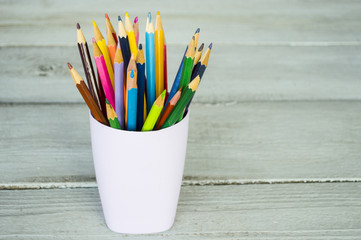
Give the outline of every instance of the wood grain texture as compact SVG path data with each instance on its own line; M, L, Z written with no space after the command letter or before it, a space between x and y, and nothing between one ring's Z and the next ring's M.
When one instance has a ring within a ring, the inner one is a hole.
M105 224L98 194L97 188L44 190L1 191L0 198L0 239L131 239L250 239L358 239L361 233L361 204L359 200L361 196L361 183L345 183L343 184L289 184L229 186L196 186L182 187L175 223L171 230L163 233L151 235L135 235L115 234L108 229Z
M193 102L212 103L223 103L247 101L282 100L341 100L361 99L361 81L359 81L361 74L361 55L354 53L361 51L361 46L323 47L296 47L229 46L214 45L209 64L198 91ZM74 43L74 47L48 47L0 48L0 54L5 57L0 58L0 84L0 102L79 102L83 101L74 87L66 66L66 62L70 61L83 77L85 77L78 52ZM173 83L180 59L184 52L185 46L169 46L168 51L168 72L169 86ZM235 59L236 55L240 59Z
M361 101L307 102L264 102L227 105L214 105L192 104L189 135L189 141L184 175L186 180L204 180L275 179L360 178L361 154L359 147L361 143L360 120ZM94 176L89 133L88 113L85 104L50 105L46 104L34 105L0 105L0 182L33 182L94 181ZM22 112L22 118L13 117Z
M104 13L107 12L114 23L119 14L124 15L125 11L129 12L132 17L139 16L140 32L140 43L144 42L144 31L147 11L160 11L162 15L163 25L166 35L168 44L189 42L189 38L197 27L201 28L200 41L212 41L218 43L263 42L277 42L352 41L359 41L361 34L359 30L361 26L361 2L352 0L343 1L331 0L304 1L300 0L293 1L283 0L260 0L256 2L249 0L241 1L223 0L220 6L219 1L213 0L209 1L203 0L196 2L202 9L188 7L194 5L194 1L190 0L176 2L163 0L157 2L156 8L151 2L145 0L135 1L124 1L120 4L117 0L108 1L103 5L95 1L46 1L38 0L30 2L26 1L6 1L2 0L0 14L0 44L16 45L21 44L65 44L72 43L75 38L75 25L78 21L83 28L86 35L91 33L91 21L95 19L105 34L105 26Z

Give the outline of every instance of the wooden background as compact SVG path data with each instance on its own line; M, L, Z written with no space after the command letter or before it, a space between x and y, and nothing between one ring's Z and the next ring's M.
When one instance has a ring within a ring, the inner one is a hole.
M361 233L361 46L361 1L351 0L259 0L145 1L107 1L107 5L94 1L0 0L0 229L0 239L256 239L360 239ZM183 182L175 224L171 230L160 234L145 236L121 235L113 233L105 226L95 180L91 151L87 108L74 86L65 63L69 61L83 74L76 46L76 22L80 23L89 42L92 35L91 21L95 20L103 32L105 28L104 12L108 12L114 25L117 17L129 11L131 17L140 16L140 42L144 42L145 15L151 10L154 15L157 10L161 11L168 47L168 77L171 85L186 45L197 27L201 27L200 42L214 43L209 66L192 105L188 149Z

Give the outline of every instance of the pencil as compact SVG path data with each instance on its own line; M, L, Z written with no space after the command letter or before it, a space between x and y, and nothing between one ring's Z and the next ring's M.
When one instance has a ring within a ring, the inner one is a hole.
M93 53L96 64L101 81L104 92L106 97L109 101L113 108L115 107L114 91L111 82L107 69L105 61L103 56L97 44L96 45L96 41L93 37L92 42L93 40Z
M184 91L190 80L192 72L195 52L194 45L195 38L194 35L189 45L186 53L184 59L184 64L182 69L182 73L179 87L183 87Z
M200 27L199 29L198 27L194 35L195 39L195 43L194 44L195 50L196 50L198 43L199 35L200 31Z
M114 64L115 88L114 90L115 94L115 111L118 117L119 122L121 129L125 129L124 120L124 63L121 50L120 47L120 42L118 42L117 50L116 51Z
M91 59L88 46L80 26L78 22L77 25L77 43L82 62L88 85L90 91L95 101L101 109L101 105L99 99L98 92L98 88Z
M96 67L97 73L97 81L98 89L98 93L101 109L102 112L104 116L106 116L106 112L105 95L104 90L102 85L99 73Z
M69 70L75 84L83 98L91 112L95 119L100 122L107 125L107 122L105 118L100 109L93 98L89 90L81 77L78 72L74 69L70 63L67 63Z
M207 67L212 47L212 42L207 49L206 51L201 58L201 59L195 66L193 70L193 71L191 79L194 79L198 74L202 80L202 78L204 73Z
M107 25L107 40L109 55L111 60L111 64L114 65L114 60L117 47L117 45L116 41L115 41L109 25Z
M167 100L165 106L167 106L169 102L177 92L179 89L179 87L181 76L184 63L185 54L186 54L188 47L189 46L187 46L183 56L182 59L181 63L179 67L174 81L170 92Z
M128 95L128 99L127 126L127 130L131 131L135 131L136 129L137 109L137 89L136 76L133 70L131 70L130 75L130 79L129 77L127 85Z
M106 101L106 105L107 113L107 117L111 128L121 129L118 118L116 113L110 104L107 98Z
M134 54L134 58L136 58L137 54L137 48L135 36L133 27L130 20L128 12L126 12L125 17L125 29L128 36L128 40L130 48L131 55L132 54Z
M111 22L107 13L105 14L106 22L106 28L108 32L108 27L110 31L117 46L118 40L117 35L113 26L111 23Z
M166 90L164 90L154 103L143 126L141 131L152 131L159 117L164 105Z
M139 43L139 26L138 17L136 17L133 24L134 33L136 42L137 47Z
M163 33L163 57L164 55L163 59L164 73L163 82L164 80L164 88L166 91L166 98L165 96L166 100L168 96L168 92L167 75L167 49L166 40L164 34L164 30Z
M194 64L195 65L198 63L201 57L204 47L204 43L202 43L198 49L199 50L195 53Z
M128 66L127 73L127 79L125 83L125 118L125 126L127 129L127 124L128 116L127 118L128 110L128 88L127 83L128 85L129 80L131 77L131 73L133 70L135 77L136 80L137 78L137 70L135 61L134 56L132 53Z
M111 63L111 58L110 60L109 52L102 34L101 33L95 22L96 21L93 21L94 35L94 37L99 48L101 52L104 57L104 62L105 60L107 70L113 87L114 89L114 80L113 67Z
M177 103L162 126L161 125L161 129L172 126L172 125L176 123L182 115L186 106L193 96L194 95L199 84L200 79L198 75L193 81L189 83L183 91L184 92L181 96Z
M120 43L122 53L124 62L124 69L126 70L128 67L129 61L131 56L130 51L129 43L128 38L124 25L120 16L118 16L118 39Z
M146 42L146 63L147 79L147 83L146 87L147 91L147 111L149 112L155 100L155 59L154 38L154 30L153 25L151 21L151 13L149 12L148 14L146 26L146 32L145 36Z
M180 88L177 92L169 102L169 103L166 107L161 116L160 119L156 125L155 129L158 130L164 123L167 118L178 101L181 95L182 88Z
M145 62L142 44L139 44L139 48L136 61L137 69L137 85L138 89L137 108L137 128L138 132L142 128L144 119L144 103L145 83Z
M164 54L163 29L161 19L159 11L158 10L156 18L155 31L154 37L155 35L155 96L156 98L161 94L164 89L164 60L163 62Z

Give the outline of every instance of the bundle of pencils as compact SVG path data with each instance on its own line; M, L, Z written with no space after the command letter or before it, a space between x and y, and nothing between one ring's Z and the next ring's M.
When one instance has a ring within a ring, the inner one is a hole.
M93 56L97 70L95 74L87 42L79 24L77 24L77 43L87 82L87 85L70 63L67 64L75 84L89 108L93 117L101 123L117 129L133 131L148 131L157 130L169 127L182 120L187 112L193 97L200 83L207 66L212 47L212 43L203 54L204 43L198 47L200 28L196 30L189 43L182 58L170 92L168 92L167 71L167 47L160 13L158 11L153 25L151 13L147 15L145 38L145 51L139 41L139 20L137 16L132 23L128 13L125 14L124 21L118 15L118 34L116 33L108 15L105 13L106 32L107 42L104 38L97 24L93 21L94 36L92 42Z

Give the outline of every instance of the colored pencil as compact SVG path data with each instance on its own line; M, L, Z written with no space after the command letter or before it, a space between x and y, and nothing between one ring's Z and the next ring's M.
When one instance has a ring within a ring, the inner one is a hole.
M201 58L201 59L195 66L193 70L193 71L191 79L194 79L198 74L202 80L202 78L204 73L207 67L212 47L212 42L207 49L206 51Z
M107 122L105 118L90 92L82 78L79 74L72 66L70 63L67 63L69 70L75 84L91 112L95 119L100 122L107 125Z
M118 16L118 39L120 43L122 53L124 62L124 69L125 71L128 67L129 61L131 56L128 38L124 25L120 16Z
M167 100L165 106L167 106L169 102L177 92L179 89L179 87L181 76L184 63L184 58L188 48L188 46L187 46L183 56L182 59L181 63L179 67L174 81L170 92Z
M105 95L104 90L102 85L99 73L96 67L97 77L98 93L101 109L102 112L104 116L106 116L106 112Z
M109 54L109 52L105 42L104 38L96 24L94 20L93 23L94 33L94 37L99 48L101 52L104 57L104 62L105 60L107 70L113 87L114 89L114 77L113 68Z
M108 14L105 14L106 22L106 26L107 32L109 27L109 31L110 30L114 40L117 46L118 40L117 35L113 26L111 23L110 19L109 18Z
M169 102L169 103L166 107L161 116L160 119L156 125L155 129L158 130L162 126L169 115L178 101L181 95L182 88L180 88L177 92Z
M104 58L97 44L96 45L96 41L93 37L93 53L96 64L101 81L104 92L106 97L109 101L113 108L115 108L114 90L113 89L106 65Z
M146 42L146 57L147 85L146 90L147 88L147 112L149 112L155 100L155 59L154 38L154 30L153 25L151 21L151 13L149 12L148 14L146 28L146 32L145 36Z
M185 108L195 93L197 88L199 84L200 79L198 75L192 82L190 82L182 92L184 92L181 96L177 103L162 126L161 125L161 129L174 125L183 114Z
M127 130L131 131L135 131L136 130L137 108L137 90L136 75L133 70L131 70L130 75L130 76L127 83L128 97L128 105L127 110L128 108L127 117Z
M137 69L137 85L138 89L137 108L137 130L141 130L142 126L143 126L144 116L144 103L145 83L145 62L142 44L139 44L139 48L136 61Z
M138 47L139 44L139 26L138 17L136 17L134 21L133 26L135 37L136 43Z
M137 46L134 31L133 27L130 20L128 12L126 12L125 17L125 29L128 36L128 40L130 48L131 54L134 54L134 58L136 58L137 54Z
M164 84L164 88L166 91L166 100L169 94L168 91L168 86L167 82L168 84L167 77L167 49L166 40L164 34L164 30L163 33L163 43L164 45L163 54L164 58L163 56L164 73L164 78L163 76Z
M183 87L183 92L186 88L186 87L190 81L191 76L193 67L195 51L194 47L195 37L193 36L191 41L189 45L186 53L184 59L184 64L182 69L182 73L180 81L179 87Z
M194 44L195 50L196 50L198 43L199 35L200 31L200 27L199 29L198 27L194 35L195 39L195 43Z
M107 43L109 54L111 61L112 65L114 65L114 60L117 47L117 44L115 40L114 39L113 35L109 26L108 24L107 26Z
M125 126L127 129L127 122L128 116L127 118L128 108L128 89L127 85L131 75L132 70L133 71L135 76L135 79L137 79L137 70L135 61L134 56L132 53L128 66L127 73L127 79L125 83L125 118Z
M164 60L163 62L164 54L163 29L161 19L159 11L158 10L156 18L155 31L154 37L155 35L155 96L156 98L161 94L164 89Z
M154 103L142 128L142 131L152 131L159 117L164 105L166 90L164 90Z
M121 129L118 118L116 113L110 104L107 98L106 101L106 105L107 113L107 117L111 128Z
M77 25L77 42L78 48L81 58L88 85L88 87L95 101L100 108L101 108L101 104L100 103L98 93L98 88L91 59L88 46L80 26L78 22Z
M115 94L115 111L118 117L119 122L121 129L125 129L124 116L124 63L121 50L120 47L120 42L118 42L117 50L116 51L114 64L115 88L114 90Z

